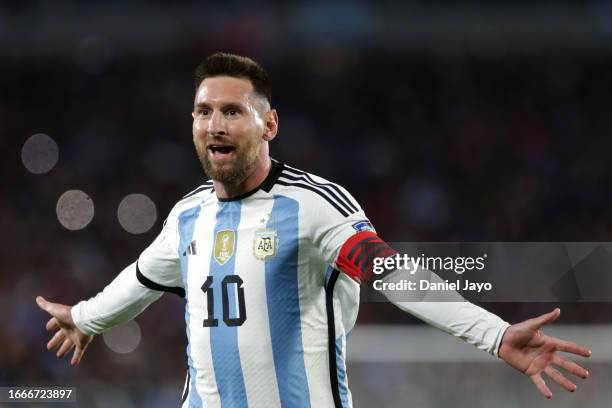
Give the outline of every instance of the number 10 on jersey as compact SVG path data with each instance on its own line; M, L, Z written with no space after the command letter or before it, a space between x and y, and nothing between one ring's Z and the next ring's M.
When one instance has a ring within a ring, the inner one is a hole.
M228 326L241 326L246 320L246 315L244 291L242 279L237 275L228 275L223 278L221 283L223 318L224 323ZM219 324L218 319L214 317L214 297L213 276L209 275L201 288L207 297L207 301L208 317L203 320L203 327L217 327ZM235 285L238 304L238 316L231 318L230 314L228 286L232 284Z

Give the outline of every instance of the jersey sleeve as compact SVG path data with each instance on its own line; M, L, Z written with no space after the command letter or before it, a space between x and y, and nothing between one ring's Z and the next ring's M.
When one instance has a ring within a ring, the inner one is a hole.
M94 297L80 302L71 308L71 314L76 326L84 333L88 335L98 334L136 317L152 303L161 297L163 292L144 287L137 279L136 272L136 263L134 262L123 270L113 281Z
M184 298L185 293L182 281L176 229L176 219L171 212L158 236L141 254L137 261L125 268L105 289L89 300L80 302L71 309L71 313L76 325L82 332L90 335L103 332L117 325L134 318L151 304L162 296L163 292L172 292Z
M362 284L369 285L375 276L381 279L402 279L401 274L391 271L378 275L373 275L373 260L377 257L383 258L393 256L398 253L380 238L360 207L348 215L344 215L321 202L321 207L317 209L319 216L315 220L315 240L327 262L332 266ZM465 301L459 294L451 294L451 301L439 302L432 301L427 295L418 302L400 302L390 296L389 301L397 306L402 310L412 314L418 318L497 357L503 335L509 324L499 317L475 305ZM388 296L383 290L383 295Z
M361 253L364 244L371 244L382 243L369 219L354 198L342 187L334 185L337 190L337 200L333 202L329 200L321 200L317 202L313 209L317 212L310 216L314 226L313 236L315 246L319 249L325 261L334 268L339 270L361 283L364 273L362 269L367 263L367 258L365 251ZM350 252L351 258L347 257Z
M185 293L182 279L178 246L178 239L177 220L172 211L165 222L161 232L156 238L140 255L136 264L136 274L140 283L149 288L154 290L170 292L178 295L184 297Z

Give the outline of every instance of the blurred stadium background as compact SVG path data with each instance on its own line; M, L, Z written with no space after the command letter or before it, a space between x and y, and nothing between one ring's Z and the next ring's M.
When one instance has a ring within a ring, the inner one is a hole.
M452 1L267 1L256 4L236 0L220 3L153 1L64 1L4 1L0 7L0 142L4 153L0 202L2 272L0 276L0 386L77 385L80 407L177 407L186 366L183 301L168 294L131 324L96 340L77 369L46 351L45 315L35 307L34 295L42 294L50 300L72 303L97 293L153 239L174 202L205 179L191 143L192 73L199 60L218 49L252 56L270 71L274 88L273 101L280 114L280 135L272 145L273 157L345 185L361 203L382 237L390 241L612 241L612 172L608 164L612 147L612 6L607 1L472 1L460 4ZM527 304L484 304L511 323L560 306L563 313L552 332L592 347L595 357L586 364L592 375L572 396L554 385L552 403L539 396L529 380L500 363L384 304L364 304L349 347L349 381L356 407L609 407L612 395L608 380L612 375L612 308L609 303ZM78 200L78 195L61 196L68 190L81 190L91 198Z

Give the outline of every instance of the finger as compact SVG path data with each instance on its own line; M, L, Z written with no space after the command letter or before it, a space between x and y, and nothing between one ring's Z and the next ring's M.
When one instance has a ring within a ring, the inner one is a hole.
M37 296L36 298L36 302L37 304L41 309L50 313L49 308L51 304L50 302L49 302L41 296Z
M81 360L83 356L85 349L86 348L82 348L76 347L71 360L71 365L75 366L80 363Z
M531 378L538 390L548 399L552 398L552 393L541 376L542 375L538 373L531 376Z
M534 318L527 320L528 326L533 329L537 330L543 326L551 323L555 321L559 317L561 309L557 308L552 311Z
M589 372L585 369L574 362L570 360L564 358L556 354L553 358L552 363L556 365L581 378L585 379L589 376Z
M576 390L577 386L566 378L562 373L552 367L547 366L544 371L547 375L564 388L569 392L573 392Z
M73 347L74 343L68 338L66 338L63 343L62 345L56 354L58 358L63 358L70 350Z
M46 300L41 296L37 296L36 298L36 302L39 307L44 310L46 310L45 307Z
M54 317L53 317L47 322L46 327L46 328L48 331L52 331L57 329L60 327L59 324L58 320Z
M65 335L63 330L58 330L51 340L47 343L47 348L48 350L52 350L58 347L63 340L65 339Z
M585 357L591 357L592 353L589 349L573 342L556 339L557 341L557 350L565 352L571 353Z

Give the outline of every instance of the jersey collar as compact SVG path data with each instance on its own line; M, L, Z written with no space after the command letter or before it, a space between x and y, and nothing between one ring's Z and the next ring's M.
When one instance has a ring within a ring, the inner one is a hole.
M280 175L283 169L284 164L279 162L271 157L271 165L270 170L264 181L260 185L253 189L247 192L235 197L229 198L221 198L217 197L219 202L225 202L236 201L244 199L252 195L261 189L266 192L270 192Z

